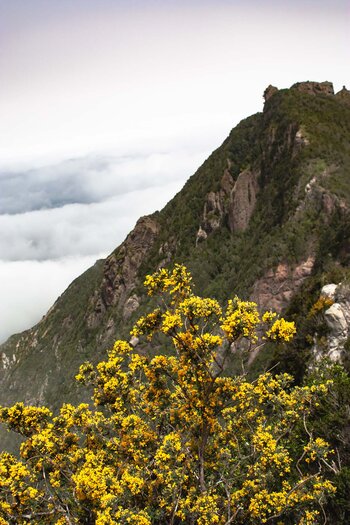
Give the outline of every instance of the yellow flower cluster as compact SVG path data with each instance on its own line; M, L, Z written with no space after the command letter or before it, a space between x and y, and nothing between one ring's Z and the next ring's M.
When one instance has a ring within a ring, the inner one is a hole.
M295 322L289 322L282 318L276 320L273 324L271 328L266 332L266 336L270 339L274 341L290 341L294 336L296 332Z
M152 275L147 276L144 282L145 287L148 289L148 294L153 295L157 293L162 293L167 292L174 296L178 296L180 297L188 295L192 290L191 284L192 278L184 265L175 264L173 271L171 272L164 268L161 269Z
M172 332L177 328L178 328L182 326L182 320L180 314L176 312L174 313L167 311L162 316L163 321L162 324L161 329L164 334L169 334L167 333Z
M162 319L162 315L160 309L157 309L152 312L146 316L140 318L135 325L132 331L131 330L131 335L137 337L141 335L147 335L151 338L155 330L160 326Z
M241 337L245 337L249 338L253 341L257 341L256 328L259 323L260 319L256 303L247 301L242 301L237 297L233 300L229 300L225 316L222 320L221 327L229 341L233 341Z
M173 524L224 525L228 523L256 525L280 520L301 525L312 525L318 521L317 502L334 490L333 484L322 476L332 451L321 437L313 437L297 423L307 419L313 406L326 394L331 384L293 387L290 375L263 374L252 382L243 377L225 377L223 364L229 354L230 344L244 336L255 343L262 322L270 326L266 336L273 340L289 340L295 332L295 326L267 311L260 319L256 304L236 298L230 301L224 315L217 301L192 295L191 276L185 268L177 264L172 272L163 269L146 279L150 295L160 293L165 303L170 298L170 306L157 308L137 322L132 334L149 337L158 332L175 347L172 355L139 355L126 341L116 341L107 358L95 366L87 362L81 366L77 380L92 387L94 404L64 404L55 418L46 408L26 407L20 403L11 408L1 409L1 420L25 438L20 450L21 459L3 453L0 458L0 523L56 525L86 523L101 525L154 525Z
M190 320L197 318L208 318L213 315L217 317L221 316L222 312L221 308L219 304L216 300L209 298L203 298L196 296L192 296L185 299L179 306L179 311L186 317Z
M42 426L46 424L47 421L52 415L51 411L45 407L38 407L26 406L21 402L9 408L0 408L0 417L6 419L9 428L26 436L29 436L34 433L39 431Z
M327 458L332 451L331 451L328 443L323 439L318 436L315 440L311 439L308 444L304 446L304 451L306 455L305 461L309 463L317 460L315 459L323 458L327 459Z
M331 306L335 302L330 298L325 296L321 296L313 305L310 310L308 316L310 318L322 312Z
M13 524L17 513L30 513L32 505L36 506L35 501L41 498L42 494L33 484L35 477L29 468L24 464L13 456L7 453L0 453L0 518L2 522L8 524L10 519Z

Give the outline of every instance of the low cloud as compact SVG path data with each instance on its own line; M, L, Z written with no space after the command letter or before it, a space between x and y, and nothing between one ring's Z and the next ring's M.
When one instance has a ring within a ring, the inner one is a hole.
M200 153L189 155L184 152L176 152L171 154L162 153L119 157L96 155L73 160L65 160L53 166L39 166L33 169L0 170L0 290L2 299L0 303L0 343L12 334L28 328L37 323L72 280L94 263L96 259L106 256L122 242L139 217L162 208L181 188L188 177L196 169L205 156Z
M39 321L62 292L74 279L95 262L99 255L94 256L64 258L54 261L20 261L14 262L0 261L0 287L2 299L0 303L0 343L4 341L11 335L29 328Z
M139 217L161 208L181 187L181 183L170 183L160 187L138 190L112 198L100 203L67 205L61 208L47 209L20 214L0 216L0 258L8 261L58 259L65 256L79 256L112 251L124 238L132 228Z
M75 159L67 159L54 165L42 166L35 168L18 170L0 169L0 214L15 214L44 209L59 208L73 203L82 204L88 204L101 202L109 198L148 188L161 187L171 182L179 180L184 181L184 176L192 174L187 170L194 165L194 161L199 161L199 155L189 155L183 152L170 153L156 153L149 155L142 155L114 157L110 155L92 155Z
M202 158L200 154L190 156L183 153L160 154L146 156L122 157L88 157L81 159L64 161L56 166L42 167L9 175L3 172L0 178L0 205L2 209L0 216L0 259L13 261L22 260L45 260L61 258L67 256L82 256L111 251L120 243L139 217L162 208L182 186L188 176L197 166Z

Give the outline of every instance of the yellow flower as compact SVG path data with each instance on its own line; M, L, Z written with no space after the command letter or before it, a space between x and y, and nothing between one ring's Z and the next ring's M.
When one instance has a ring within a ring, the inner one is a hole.
M296 328L294 322L289 322L282 318L276 320L270 329L266 332L266 336L270 339L276 341L290 341L296 333Z

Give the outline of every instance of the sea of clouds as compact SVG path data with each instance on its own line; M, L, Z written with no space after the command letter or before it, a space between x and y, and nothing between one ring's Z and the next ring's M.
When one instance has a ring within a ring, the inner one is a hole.
M12 334L28 328L37 322L70 283L76 277L100 258L104 257L122 242L139 217L162 208L183 185L186 179L203 160L203 152L188 153L184 150L170 153L139 154L134 156L90 155L81 158L65 159L55 164L26 168L0 168L0 288L3 298L0 302L0 343Z

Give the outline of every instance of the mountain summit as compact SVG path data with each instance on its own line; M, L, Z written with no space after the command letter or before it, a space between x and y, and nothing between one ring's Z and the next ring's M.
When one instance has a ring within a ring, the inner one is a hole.
M127 337L132 323L147 308L149 300L144 294L142 283L145 275L161 267L182 261L191 271L200 293L214 296L223 301L235 294L254 299L261 308L271 308L280 312L288 309L297 316L319 293L322 285L341 280L346 273L350 260L350 92L345 88L335 95L331 82L300 82L287 89L278 89L270 85L264 92L264 111L241 121L188 181L183 188L161 211L140 219L121 245L105 259L99 261L72 283L38 324L29 330L11 337L0 347L1 359L0 402L6 404L22 401L29 403L45 403L54 408L64 400L74 400L83 394L76 390L74 378L80 364L87 359L99 360L116 337Z

